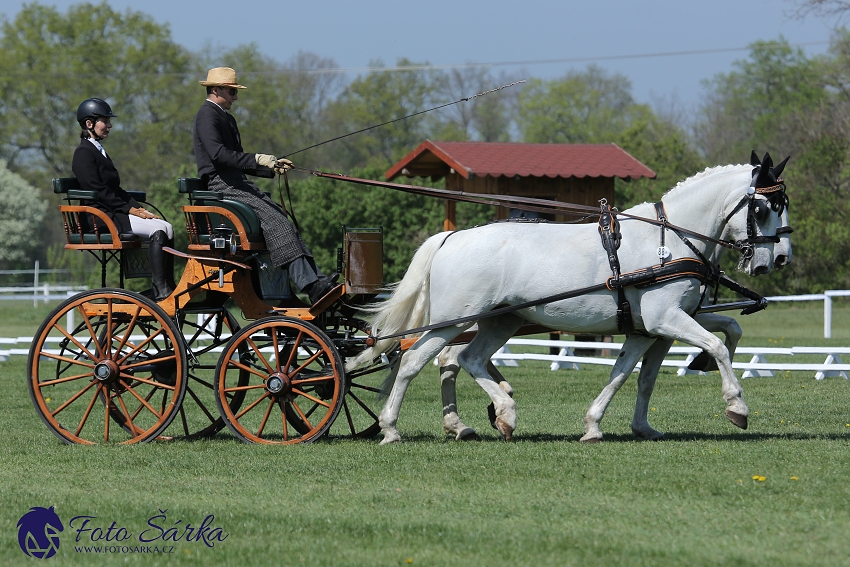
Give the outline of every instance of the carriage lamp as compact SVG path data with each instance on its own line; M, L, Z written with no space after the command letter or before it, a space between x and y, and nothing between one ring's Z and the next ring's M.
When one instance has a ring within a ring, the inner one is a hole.
M226 249L229 243L232 249L234 246L232 238L233 229L221 223L219 226L212 230L211 237L211 241L213 249Z

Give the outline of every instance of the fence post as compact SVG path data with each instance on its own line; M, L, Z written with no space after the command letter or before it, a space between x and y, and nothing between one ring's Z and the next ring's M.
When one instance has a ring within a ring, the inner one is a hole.
M832 296L825 292L824 295L824 338L831 338L832 302Z
M75 310L71 309L67 311L66 319L67 331L72 333L75 328L75 320L74 316ZM67 291L66 294L69 297L73 296L76 293L73 291Z

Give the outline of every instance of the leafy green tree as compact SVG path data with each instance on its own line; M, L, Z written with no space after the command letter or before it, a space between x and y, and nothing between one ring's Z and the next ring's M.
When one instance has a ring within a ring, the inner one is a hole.
M609 143L630 125L634 111L637 107L631 95L631 85L627 78L620 74L610 75L599 67L591 66L585 71L568 73L564 78L548 81L533 79L518 94L518 126L524 141L532 143Z
M4 162L0 160L0 211L4 211L0 219L0 267L7 269L18 269L31 267L33 261L38 258L38 253L43 244L39 233L40 227L46 213L47 205L39 196L38 192L20 176L10 171Z
M432 100L434 85L427 73L416 69L390 72L380 71L383 65L379 62L372 65L375 69L366 75L355 79L329 107L326 115L332 136L337 136L405 116L426 109ZM361 166L386 168L417 146L427 137L427 122L418 117L396 122L334 142L337 159L335 165L344 169ZM397 62L398 67L407 67L413 64L406 59L402 59Z
M327 271L337 268L337 249L342 243L342 225L350 227L382 227L384 232L384 277L386 282L394 282L401 279L417 247L428 237L442 230L445 207L442 199L405 193L385 188L373 187L314 177L292 185L292 206L300 225L302 236L322 269ZM482 224L492 219L494 213L490 207L458 202L457 221L459 228ZM351 175L367 179L383 179L384 168L355 169ZM416 184L429 186L442 185L442 182L433 183L417 180Z
M825 56L809 58L799 49L792 49L783 38L775 42L760 42L753 45L748 59L737 62L732 72L716 76L709 84L712 90L702 110L702 119L697 128L697 137L704 152L713 163L745 163L751 149L770 152L776 161L790 154L792 158L784 172L790 200L790 219L795 231L792 237L793 261L788 268L769 277L752 280L750 285L763 292L776 294L820 292L824 289L850 288L850 190L850 102L848 98L850 35L842 31L834 39L830 52Z

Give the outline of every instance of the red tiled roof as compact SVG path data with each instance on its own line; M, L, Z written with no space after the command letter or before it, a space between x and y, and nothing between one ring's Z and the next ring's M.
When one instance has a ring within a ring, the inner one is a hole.
M471 175L483 176L558 177L617 177L625 179L656 178L655 173L616 144L544 144L465 142L437 142L426 140L386 172L386 179L391 180L403 174L407 175L441 177L447 174L450 168L468 180Z

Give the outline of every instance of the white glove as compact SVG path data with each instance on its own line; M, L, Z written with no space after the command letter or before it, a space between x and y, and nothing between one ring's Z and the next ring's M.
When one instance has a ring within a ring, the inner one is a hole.
M270 168L274 168L277 161L277 159L274 155L264 154L256 154L255 157L258 165Z
M291 169L294 165L293 162L285 158L281 158L276 161L274 168L275 173L280 175Z

